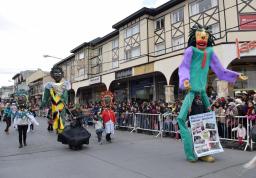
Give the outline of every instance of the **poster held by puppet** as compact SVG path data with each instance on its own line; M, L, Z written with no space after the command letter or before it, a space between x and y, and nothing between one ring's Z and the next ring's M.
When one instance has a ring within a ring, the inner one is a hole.
M220 153L224 151L221 145L219 137L217 124L216 121L215 112L208 112L206 113L193 115L189 117L191 127L191 131L193 140L194 150L197 157L199 157L216 154L216 153Z

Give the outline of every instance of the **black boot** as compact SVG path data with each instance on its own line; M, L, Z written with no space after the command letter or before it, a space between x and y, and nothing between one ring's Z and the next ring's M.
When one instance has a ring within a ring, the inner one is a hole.
M110 143L111 143L111 139L110 134L112 133L108 133L107 135L106 133L106 141Z

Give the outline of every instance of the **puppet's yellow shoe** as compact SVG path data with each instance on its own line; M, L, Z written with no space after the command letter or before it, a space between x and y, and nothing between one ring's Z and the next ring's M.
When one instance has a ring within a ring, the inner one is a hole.
M196 160L188 160L188 162L192 163L196 163L198 161Z
M189 163L193 163L197 162L197 159L195 158L187 158L187 161L191 162Z
M211 163L215 162L215 158L212 156L205 156L197 158L202 161Z

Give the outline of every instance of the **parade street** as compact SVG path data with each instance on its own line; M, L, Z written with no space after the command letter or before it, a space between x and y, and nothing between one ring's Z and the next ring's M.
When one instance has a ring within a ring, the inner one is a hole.
M117 131L111 144L104 142L101 146L97 142L95 131L93 128L88 128L92 134L89 146L84 146L82 150L78 151L70 150L67 145L64 145L56 141L56 133L49 133L46 129L46 118L38 118L40 126L35 128L33 132L28 133L27 146L22 148L18 148L18 132L12 127L8 136L3 132L5 123L0 123L1 132L0 137L0 178L81 178L139 178L167 178L171 177L178 178L196 178L200 177L207 178L233 178L237 177L250 178L255 178L256 173L256 169L246 170L243 168L243 164L249 161L256 153L256 152L241 151L228 149L223 153L216 155L216 163L207 163L201 162L191 163L186 161L183 151L183 146L181 142L171 138L156 138L152 135L148 135L135 133L131 134L127 131Z

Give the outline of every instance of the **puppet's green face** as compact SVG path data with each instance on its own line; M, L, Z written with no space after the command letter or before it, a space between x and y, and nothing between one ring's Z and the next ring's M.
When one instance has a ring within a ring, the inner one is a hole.
M105 105L108 107L110 107L111 99L108 95L106 98L105 96L104 102L105 100Z
M196 31L196 47L201 50L202 50L206 49L208 42L209 34L204 30L206 29L200 29Z

